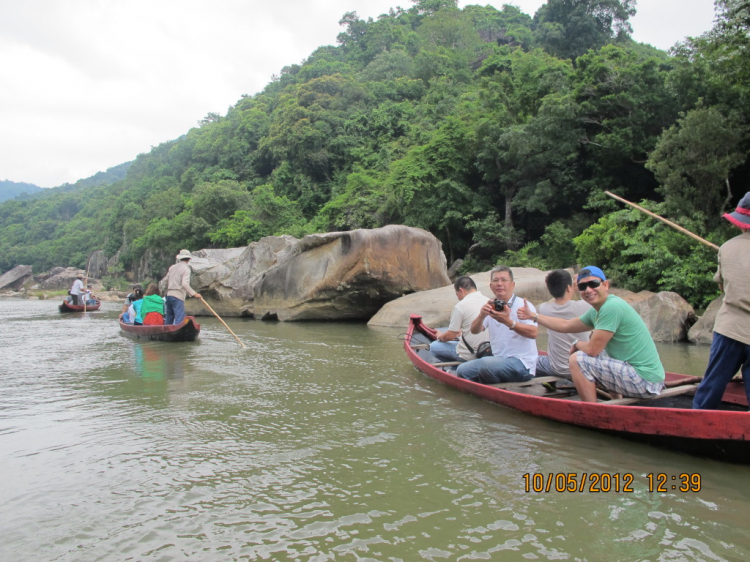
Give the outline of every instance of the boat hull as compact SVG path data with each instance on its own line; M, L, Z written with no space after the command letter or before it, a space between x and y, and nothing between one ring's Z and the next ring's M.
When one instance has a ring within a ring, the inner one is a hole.
M196 322L194 317L188 316L182 324L178 325L153 325L139 326L123 323L121 316L118 320L122 332L128 336L137 339L143 339L166 342L187 342L196 340L200 332L201 326Z
M731 382L724 396L724 402L737 411L719 410L693 410L689 405L678 408L659 403L662 399L653 400L653 405L609 405L605 402L587 403L574 400L528 394L468 381L431 364L429 351L415 349L414 345L435 340L435 331L421 323L421 317L412 315L405 341L405 351L416 368L426 375L458 389L495 403L532 415L601 431L661 446L738 463L750 464L750 415L747 411L747 401L742 383ZM668 383L692 379L689 375L667 373L666 379Z
M97 301L95 305L74 305L70 304L66 301L63 301L58 307L60 312L63 313L89 312L99 310L101 303L100 301Z

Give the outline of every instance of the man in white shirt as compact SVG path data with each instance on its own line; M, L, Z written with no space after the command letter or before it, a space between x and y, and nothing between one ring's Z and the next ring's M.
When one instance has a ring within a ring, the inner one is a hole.
M72 305L82 305L83 303L81 296L85 291L83 281L83 274L79 273L71 288L70 293L72 300Z
M554 299L554 302L547 302L540 305L539 313L553 318L570 319L580 317L590 309L591 305L582 300L573 300L574 290L572 277L567 270L553 270L546 276L545 281L548 290ZM564 333L548 330L547 356L540 355L537 363L536 376L560 376L568 379L572 378L569 365L569 357L572 344L576 341L589 341L590 331L578 333Z
M490 271L490 287L496 298L485 303L471 325L471 332L476 335L488 329L493 355L465 362L458 366L456 373L458 377L486 384L527 381L534 377L538 355L535 339L538 333L538 326L531 319L519 320L517 310L524 305L524 299L516 296L514 292L515 284L511 267L499 264ZM529 302L528 307L534 307Z
M472 334L470 329L473 321L479 313L481 308L487 301L486 297L479 292L474 281L469 276L461 276L454 282L454 290L459 301L453 308L448 328L445 332L437 331L437 338L430 346L431 353L441 361L452 362L460 362L474 359L477 346L488 338L483 334Z

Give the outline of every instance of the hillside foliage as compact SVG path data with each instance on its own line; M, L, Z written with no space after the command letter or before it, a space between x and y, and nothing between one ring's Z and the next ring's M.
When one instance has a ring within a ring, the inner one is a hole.
M137 276L161 276L179 249L243 246L266 236L378 227L395 223L424 228L440 239L449 262L461 257L473 272L497 262L553 268L591 261L612 272L614 279L630 287L675 290L701 305L717 293L711 279L716 257L648 218L626 210L602 193L607 190L650 206L701 235L720 243L733 234L720 218L748 189L748 103L750 84L748 0L717 0L715 28L701 37L687 39L667 53L629 38L636 0L548 0L533 17L510 5L457 7L454 0L413 0L413 6L363 21L353 12L343 14L337 45L319 47L303 63L286 66L259 94L243 97L223 115L211 114L179 139L161 144L131 162L123 179L104 185L90 185L0 204L0 270L27 263L38 271L59 265L85 267L87 256L96 248Z

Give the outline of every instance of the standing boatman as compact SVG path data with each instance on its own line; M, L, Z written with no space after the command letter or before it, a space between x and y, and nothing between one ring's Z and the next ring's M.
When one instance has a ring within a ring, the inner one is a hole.
M81 295L85 292L83 280L84 276L83 274L79 273L71 288L70 293L72 300L72 305L79 305L83 304L81 297Z
M188 263L192 256L188 250L182 249L176 257L178 262L170 267L167 274L167 287L165 311L165 325L175 324L175 325L183 323L185 319L184 301L187 295L201 299L201 295L193 290L190 285L190 280L191 270Z
M724 243L719 250L718 269L714 279L724 293L724 300L716 316L713 337L707 369L694 397L693 409L718 409L723 395L729 382L740 369L744 380L746 395L750 404L750 191L740 201L734 213L723 214L724 218L740 229L742 233Z

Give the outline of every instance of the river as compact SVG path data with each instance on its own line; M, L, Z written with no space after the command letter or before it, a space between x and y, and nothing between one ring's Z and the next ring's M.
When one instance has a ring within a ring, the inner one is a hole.
M2 363L0 370L0 450L3 476L0 491L0 561L155 561L294 560L305 561L599 560L745 560L750 558L750 468L664 450L525 415L459 392L419 374L405 357L399 331L345 323L283 323L230 319L228 324L249 349L244 351L217 320L203 317L200 340L190 343L137 342L121 335L116 322L119 304L104 303L101 312L60 315L55 301L0 300ZM524 474L584 473L633 474L633 492L526 492ZM702 375L709 348L679 344L658 346L666 369ZM700 491L657 493L647 491L647 474L700 474Z

